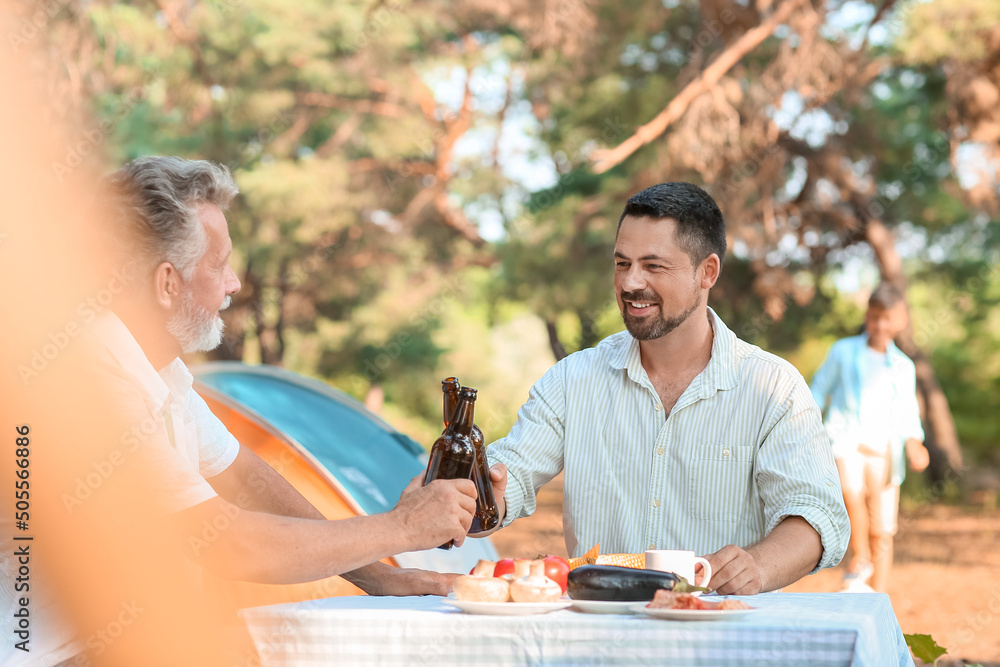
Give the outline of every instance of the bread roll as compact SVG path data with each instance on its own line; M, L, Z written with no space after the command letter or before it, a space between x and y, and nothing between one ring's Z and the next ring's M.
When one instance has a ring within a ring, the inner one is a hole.
M462 575L455 579L452 586L456 599L461 600L485 602L507 602L509 598L510 585L506 579L501 577L480 577L469 575Z
M553 602L558 601L562 594L561 586L544 575L545 564L540 561L536 561L531 564L529 576L516 579L510 584L510 597L515 602Z

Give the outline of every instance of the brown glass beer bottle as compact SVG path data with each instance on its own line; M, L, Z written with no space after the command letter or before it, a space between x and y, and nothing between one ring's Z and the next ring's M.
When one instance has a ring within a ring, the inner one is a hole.
M471 477L477 488L477 509L469 534L483 532L494 529L499 524L499 512L489 474L489 467L483 433L474 422L470 434L476 450L476 467ZM459 394L463 389L455 376L442 380L443 402L443 420L445 427L449 425L459 399Z
M483 433L474 422L470 432L470 436L476 451L476 466L472 478L476 486L477 494L477 510L468 534L473 534L491 530L499 524L499 512L490 478L489 464L486 454L486 445ZM475 389L463 388L461 391L463 396L466 391L475 393ZM470 420L475 418L470 416Z
M463 392L450 422L444 432L435 442L431 449L428 465L425 475L424 486L438 479L470 479L476 467L476 449L470 436L476 395L473 389L470 396ZM451 549L454 545L452 541L438 548Z

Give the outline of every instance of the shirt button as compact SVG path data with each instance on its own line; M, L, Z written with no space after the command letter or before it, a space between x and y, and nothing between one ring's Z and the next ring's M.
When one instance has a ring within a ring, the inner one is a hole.
M662 456L665 452L664 446L663 448L662 446L657 448L656 453L657 455Z
M655 549L656 547L654 543L649 543L648 548L649 549Z
M660 505L660 500L658 499L654 499L652 502L653 507L659 507Z
M663 409L663 407L661 403L657 402L655 406L655 409L658 411L662 411Z
M731 453L730 449L728 448L724 448L722 452L722 456L725 457L729 457Z

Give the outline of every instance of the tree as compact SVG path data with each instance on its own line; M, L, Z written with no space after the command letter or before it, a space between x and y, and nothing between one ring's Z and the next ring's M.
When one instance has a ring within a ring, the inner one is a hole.
M587 58L531 57L548 63L526 82L532 101L553 120L545 137L552 152L578 156L570 170L590 166L597 174L620 168L617 178L602 181L592 197L606 201L662 180L704 181L726 214L732 255L751 269L734 277L749 283L767 322L780 321L790 306L801 308L816 296L821 277L847 247L867 242L885 280L905 283L892 229L903 220L936 233L967 218L963 204L986 208L988 196L961 186L953 146L970 134L965 125L974 124L981 138L992 138L997 105L989 105L993 78L972 101L966 87L952 83L957 65L916 63L905 49L930 33L925 28L932 23L958 26L948 34L976 38L972 59L959 81L995 76L994 4L978 3L970 20L944 0L893 11L893 1L873 5L862 22L845 26L844 3L796 2L750 3L704 0L697 9L685 2L667 10L626 7L618 12L597 10L602 30ZM942 474L944 460L959 469L962 459L948 403L925 356L908 332L899 341L917 365L936 474ZM602 120L610 117L629 131L619 138L599 140ZM536 255L517 253L525 265L543 265L550 246L535 244ZM732 284L725 270L717 294L746 294L746 283ZM573 191L564 187L567 208L580 208ZM954 98L963 114L941 113ZM742 319L758 323L761 316L746 312ZM558 237L560 224L542 220ZM980 189L995 193L995 178ZM909 36L898 41L901 25Z
M934 243L968 220L971 211L995 212L1000 48L996 3L811 0L519 1L287 3L264 0L195 2L161 1L133 6L99 2L59 10L45 35L53 115L92 106L111 165L149 151L205 157L230 164L245 192L231 216L244 288L231 311L225 357L278 363L343 379L361 396L371 389L364 371L403 335L413 339L405 364L429 375L443 347L426 312L469 267L490 267L490 298L526 304L545 322L554 356L588 346L617 324L609 274L617 217L627 196L658 181L687 180L705 184L727 216L731 254L713 298L739 334L757 342L787 345L815 328L824 307L837 304L823 277L859 247L870 247L883 278L902 284L907 272L896 249L895 232L904 222ZM959 468L961 457L948 403L915 332L906 332L899 343L916 361L937 474L945 460ZM488 244L479 231L485 220L502 220L504 238ZM526 156L506 149L519 124ZM968 177L969 154L983 167L977 182ZM525 172L527 164L552 176L543 183ZM427 326L415 333L414 316ZM25 3L25 16L40 5Z
M421 282L434 282L456 266L484 262L478 230L448 196L453 175L452 152L476 114L468 75L464 95L455 109L437 101L424 80L424 70L439 66L476 67L481 47L473 36L433 26L442 6L398 3L299 3L293 6L264 0L187 3L165 0L133 6L97 2L63 11L52 18L49 45L54 110L75 99L77 112L91 111L104 134L88 165L102 172L141 154L159 153L209 159L229 165L243 193L229 217L243 287L229 312L226 343L215 356L283 364L289 357L289 335L297 340L294 359L303 362L302 346L313 350L299 367L312 369L323 355L360 335L359 315L390 284L405 285L414 298ZM41 4L25 3L29 17Z

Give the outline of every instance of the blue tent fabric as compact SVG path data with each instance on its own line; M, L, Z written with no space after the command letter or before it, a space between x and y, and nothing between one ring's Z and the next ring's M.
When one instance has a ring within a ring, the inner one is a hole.
M320 382L278 368L249 366L236 362L216 362L194 368L197 382L234 400L253 411L282 433L295 440L313 455L344 487L368 515L392 510L406 484L425 468L426 457L424 448L386 423L352 398Z

